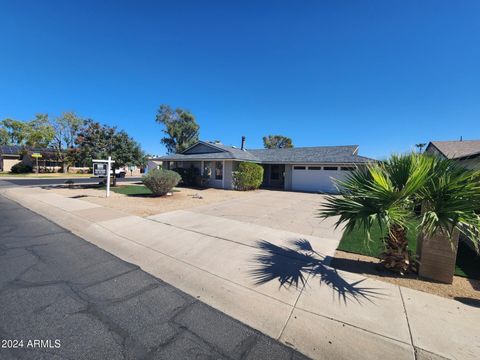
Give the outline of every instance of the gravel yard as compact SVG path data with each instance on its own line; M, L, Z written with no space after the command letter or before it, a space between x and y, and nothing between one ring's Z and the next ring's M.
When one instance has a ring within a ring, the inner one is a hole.
M64 196L77 198L94 203L130 214L145 217L157 214L176 210L187 209L199 206L237 198L251 196L258 191L249 192L232 191L209 188L209 189L176 188L172 195L160 197L142 196L129 196L112 192L108 200L105 196L105 190L92 188L68 188L63 186L44 188Z

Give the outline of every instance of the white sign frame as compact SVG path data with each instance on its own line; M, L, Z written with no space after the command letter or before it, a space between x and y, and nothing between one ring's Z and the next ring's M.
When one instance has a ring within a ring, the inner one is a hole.
M111 156L109 156L107 160L102 160L98 159L92 160L94 164L95 163L107 163L107 174L106 193L106 194L107 199L110 195L110 179L111 175L110 174L111 168L111 164L116 162L113 160L111 160Z

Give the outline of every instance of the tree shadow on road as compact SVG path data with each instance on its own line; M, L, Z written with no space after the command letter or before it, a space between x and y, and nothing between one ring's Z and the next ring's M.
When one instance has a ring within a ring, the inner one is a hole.
M330 287L337 295L339 301L343 301L346 304L349 299L359 303L363 300L371 302L376 298L382 295L379 289L362 286L365 279L355 281L350 283L339 274L337 270L326 265L330 259L316 252L309 241L305 239L292 240L292 248L288 247L278 246L267 241L262 240L257 242L257 246L262 252L254 257L254 267L249 273L254 280L256 285L260 285L277 280L279 283L279 287L288 287L303 288L306 284L308 278L311 278L309 285L313 281L320 281L320 283Z

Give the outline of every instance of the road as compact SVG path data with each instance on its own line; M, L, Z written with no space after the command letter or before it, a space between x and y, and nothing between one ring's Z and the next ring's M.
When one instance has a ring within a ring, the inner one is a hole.
M5 348L0 348L0 359L229 359L306 359L303 355L254 330L143 271L138 267L117 258L25 208L0 196L0 321L0 338Z
M0 176L0 182L5 182L4 186L9 184L17 186L34 186L57 185L63 185L67 179L73 180L75 184L96 184L101 180L98 178L50 178L41 178L43 179L27 178L17 179L11 178L5 179ZM128 177L124 178L118 178L117 181L118 182L140 181L142 177Z

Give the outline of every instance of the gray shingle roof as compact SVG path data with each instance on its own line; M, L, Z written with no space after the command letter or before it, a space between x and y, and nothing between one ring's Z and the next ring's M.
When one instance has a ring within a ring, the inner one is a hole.
M301 164L306 163L366 163L372 161L372 159L356 155L358 145L339 146L301 147L285 149L254 149L242 150L238 148L217 143L208 144L219 149L219 151L214 153L192 154L173 154L158 158L158 160L171 161L220 160L227 159L258 162L263 163L297 163ZM204 145L209 143L202 142Z
M473 156L480 155L480 140L463 140L461 141L433 141L429 144L431 144L437 148L443 155L449 159L455 159Z
M254 149L249 151L258 158L261 162L278 163L363 163L371 161L371 159L356 155L357 145L352 145L350 146L330 146L308 147L302 147L282 149Z

